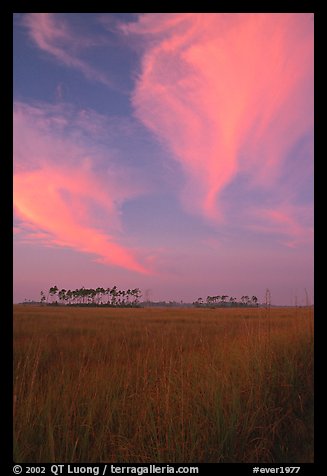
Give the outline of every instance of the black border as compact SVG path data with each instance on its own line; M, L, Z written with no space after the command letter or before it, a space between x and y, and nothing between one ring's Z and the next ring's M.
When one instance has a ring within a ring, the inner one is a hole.
M12 264L13 250L13 239L12 228L13 224L12 147L13 49L13 13L50 11L52 6L59 12L74 13L75 5L70 9L67 1L61 10L60 4L47 5L42 2L11 2L9 12L8 5L2 5L1 18L2 22L1 35L2 56L5 65L2 70L2 103L7 114L3 114L2 129L6 152L1 154L5 171L2 175L0 191L2 200L2 218L5 224L2 234L5 265L1 267L3 272L2 284L3 296L0 334L2 338L1 350L2 378L1 430L3 435L0 451L0 473L6 475L12 474L13 454L12 390L13 386L13 333L12 324L13 268ZM320 134L319 107L321 103L321 83L323 76L321 70L322 42L323 18L317 2L304 1L262 2L250 2L205 4L188 5L189 12L210 13L220 12L224 13L231 12L254 13L264 12L275 13L314 13L315 66L315 93L314 97L315 115L315 126L314 130L315 142L315 242L315 393L315 462L311 464L302 464L300 474L306 473L321 474L325 450L323 442L324 429L323 424L324 393L323 364L321 350L323 346L323 320L325 316L322 310L324 292L320 290L321 282L324 278L320 267L322 262L321 243L324 231L320 218L319 208L323 195L319 197L322 187L323 173L319 173L320 156L319 152ZM155 9L153 4L146 6L139 3L127 2L118 6L111 5L110 13L133 13L142 10L148 12L185 12L185 5L173 3L171 7L166 2ZM220 474L228 474L236 471L239 474L252 474L253 466L266 467L278 467L287 465L275 464L249 464L231 463L203 464L199 464L200 475L207 471L215 470ZM103 3L91 2L89 12L103 12Z

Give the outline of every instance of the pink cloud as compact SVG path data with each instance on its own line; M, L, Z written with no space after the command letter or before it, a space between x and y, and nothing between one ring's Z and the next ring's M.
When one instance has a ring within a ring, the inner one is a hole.
M62 168L59 170L54 167L47 165L37 171L17 173L14 177L14 205L17 215L35 225L39 231L29 234L28 238L46 239L51 243L61 246L73 248L83 252L96 255L99 261L108 264L113 264L124 268L143 273L148 272L128 249L120 245L109 235L94 226L88 212L86 200L89 197L107 208L109 220L113 210L112 200L107 193L99 191L99 185L86 169L77 171L71 167ZM68 203L63 192L70 194L74 199Z
M83 49L97 46L100 42L93 39L73 32L66 22L65 23L59 14L49 13L29 13L24 16L23 24L28 28L29 34L35 44L39 48L55 58L61 63L69 67L80 71L87 79L99 82L109 87L113 87L113 84L106 75L95 69L78 57L78 53Z
M128 178L128 171L119 170L115 171L108 166L99 176L94 170L94 166L103 159L92 144L79 144L79 134L69 132L68 124L73 131L80 126L79 114L73 115L70 110L66 115L63 106L55 110L51 107L31 106L16 104L14 110L14 204L15 214L19 221L19 229L25 231L24 237L30 240L40 240L44 243L72 248L79 251L95 255L98 261L108 264L118 266L141 273L149 273L148 268L139 261L137 252L120 243L122 228L120 213L120 205L126 200L136 196L140 193L140 188L137 184L133 186ZM99 123L101 116L96 116ZM58 125L58 117L62 118ZM123 180L127 174L127 181Z
M265 233L273 233L280 236L280 242L289 247L296 247L302 244L313 244L313 226L310 224L312 211L309 207L293 207L287 204L283 204L273 208L259 208L251 211L255 224L251 224L250 227L258 231Z
M311 14L149 14L141 15L137 21L121 27L126 34L139 36L143 49L142 70L133 95L133 103L137 117L167 145L184 170L185 182L181 198L187 210L201 214L215 222L224 218L224 204L221 199L222 190L242 173L247 173L253 185L273 189L282 174L285 161L295 143L307 132L313 132L313 23Z
M22 231L21 227L17 226L13 226L13 234L16 235L22 232Z

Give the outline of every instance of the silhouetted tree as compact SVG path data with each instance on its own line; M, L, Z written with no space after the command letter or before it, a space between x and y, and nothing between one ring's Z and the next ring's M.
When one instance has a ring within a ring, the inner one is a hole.
M258 298L256 296L252 296L252 301L254 305L258 306Z
M55 295L56 295L58 291L58 287L56 286L52 286L54 287L50 287L49 292L48 296L49 295L50 295L52 299L53 299Z
M64 302L66 298L66 292L68 292L64 289L61 289L58 293L59 300L62 302Z

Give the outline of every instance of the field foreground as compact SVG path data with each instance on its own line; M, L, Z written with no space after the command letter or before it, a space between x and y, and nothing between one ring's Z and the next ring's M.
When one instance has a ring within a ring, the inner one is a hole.
M14 462L98 462L151 463L252 462L302 463L313 461L313 309L272 308L269 312L263 309L124 309L14 306Z

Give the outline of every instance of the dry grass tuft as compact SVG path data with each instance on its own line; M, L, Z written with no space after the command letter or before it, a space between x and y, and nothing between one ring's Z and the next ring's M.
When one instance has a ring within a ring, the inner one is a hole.
M313 455L313 309L271 309L269 318L262 309L144 309L51 308L15 306L14 313L14 458L16 462L120 462L131 463L154 462L169 463L232 462L291 463L312 462Z

